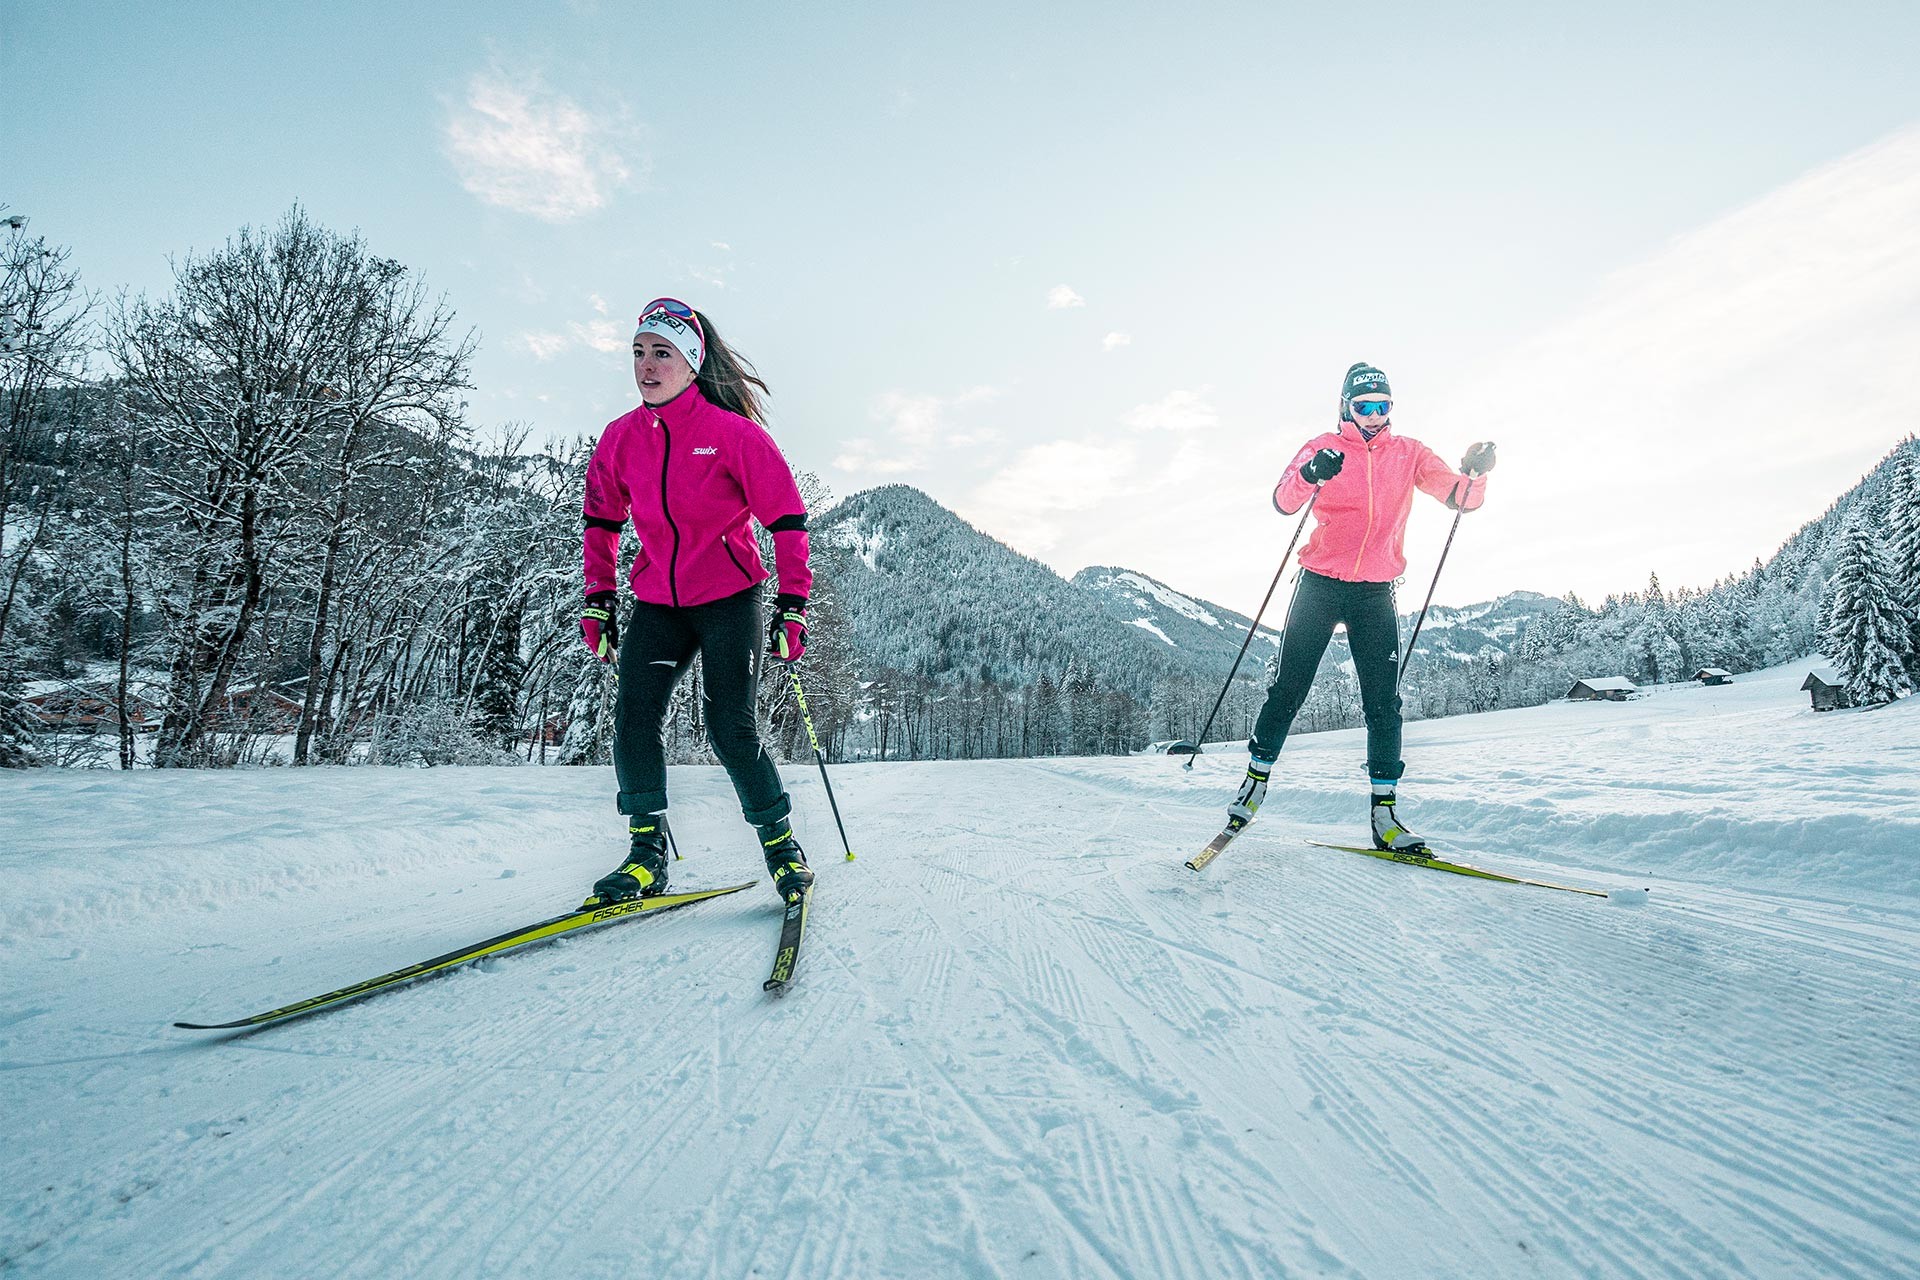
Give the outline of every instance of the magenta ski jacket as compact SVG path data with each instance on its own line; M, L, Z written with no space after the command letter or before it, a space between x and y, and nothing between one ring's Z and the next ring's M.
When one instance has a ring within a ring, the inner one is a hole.
M1299 557L1303 567L1327 577L1356 582L1385 582L1397 579L1405 572L1404 535L1416 488L1458 510L1475 510L1484 502L1486 479L1453 470L1425 445L1383 426L1369 442L1352 421L1342 421L1337 431L1325 433L1308 442L1293 458L1274 494L1274 505L1283 514L1292 515L1308 501L1315 488L1301 477L1300 468L1321 449L1332 448L1346 456L1341 471L1323 484L1313 511L1315 527Z
M811 588L806 511L788 464L770 435L756 422L710 403L695 384L666 404L640 406L607 424L588 466L585 488L584 574L586 594L615 589L620 531L630 516L640 544L628 581L636 599L684 608L735 595L767 578L749 518L772 531L780 594L806 598Z

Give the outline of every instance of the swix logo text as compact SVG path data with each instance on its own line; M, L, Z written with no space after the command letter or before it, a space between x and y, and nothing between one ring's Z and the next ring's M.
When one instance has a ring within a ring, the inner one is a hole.
M692 452L694 456L713 456L717 454L717 447L696 447Z

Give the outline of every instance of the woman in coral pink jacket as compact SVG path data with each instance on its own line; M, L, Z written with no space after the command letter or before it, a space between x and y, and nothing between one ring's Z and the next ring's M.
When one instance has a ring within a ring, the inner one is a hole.
M789 821L790 803L775 766L759 742L754 704L754 650L760 639L759 585L767 576L750 523L755 520L772 532L779 592L768 640L770 652L790 663L803 655L806 640L805 609L811 584L805 507L784 456L762 425L765 384L721 339L709 318L675 299L658 299L641 312L633 342L634 375L643 403L606 426L587 469L584 505L585 644L602 661L617 663L619 688L613 745L620 813L628 815L630 850L620 867L597 882L584 907L661 893L667 887L666 786L663 728L672 691L698 652L702 659L704 712L713 749L730 776L748 822L757 827L771 877L783 898L813 880ZM629 518L640 543L627 579L633 596L622 644L616 604L619 540Z
M1405 571L1404 535L1416 488L1456 510L1476 510L1485 499L1485 473L1493 468L1496 453L1491 443L1474 444L1456 472L1423 444L1392 432L1390 384L1381 370L1360 362L1346 372L1338 428L1309 441L1295 456L1274 493L1275 508L1290 516L1319 491L1313 510L1315 527L1300 555L1302 570L1284 627L1278 673L1255 724L1247 775L1228 813L1231 828L1250 822L1265 795L1270 773L1337 624L1346 624L1366 722L1373 839L1377 848L1425 856L1425 843L1396 816L1396 785L1403 773L1401 703L1398 692L1399 641L1393 583Z

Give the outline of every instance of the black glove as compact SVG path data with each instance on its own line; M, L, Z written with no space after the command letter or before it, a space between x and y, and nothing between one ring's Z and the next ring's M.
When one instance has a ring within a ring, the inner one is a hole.
M581 616L583 639L589 649L602 662L611 661L618 646L615 592L601 591L588 595Z
M1344 466L1344 455L1341 451L1331 448L1323 448L1316 453L1301 467L1300 474L1308 483L1318 485L1338 474Z
M1495 446L1492 442L1479 442L1471 446L1464 456L1460 468L1463 473L1470 475L1483 475L1494 468L1496 459Z
M769 652L777 658L790 663L796 661L804 654L808 635L805 610L807 601L805 597L783 593L776 597L776 611L768 630Z

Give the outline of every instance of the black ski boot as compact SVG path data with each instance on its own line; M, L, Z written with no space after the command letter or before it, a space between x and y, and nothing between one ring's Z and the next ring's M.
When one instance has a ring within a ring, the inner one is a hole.
M596 882L590 895L582 905L583 910L638 898L656 896L666 891L668 878L668 857L665 830L665 814L629 815L630 852L618 868Z
M1432 856L1423 839L1405 828L1396 812L1396 797L1392 790L1376 790L1372 797L1371 824L1374 847L1379 850L1408 855L1424 859Z
M757 827L769 873L783 902L814 883L814 874L807 865L803 850L793 834L789 819L782 819L774 823Z
M1252 821L1266 794L1273 762L1251 754L1247 773L1233 802L1229 805L1227 829L1236 832Z

